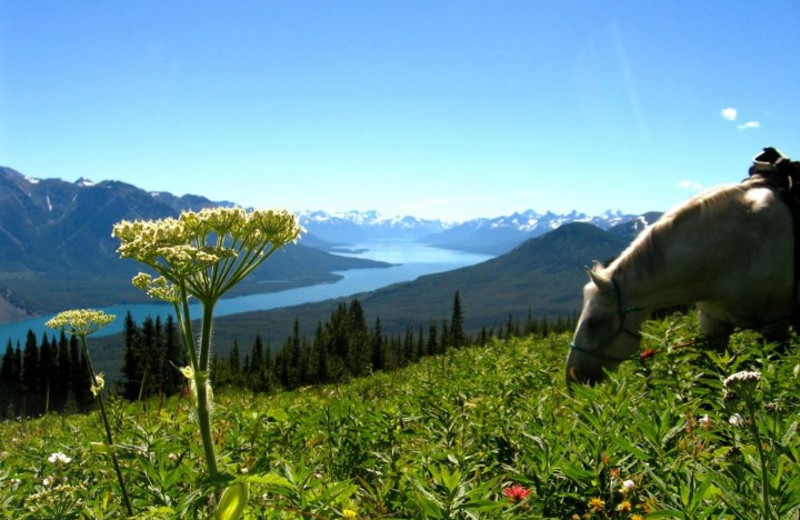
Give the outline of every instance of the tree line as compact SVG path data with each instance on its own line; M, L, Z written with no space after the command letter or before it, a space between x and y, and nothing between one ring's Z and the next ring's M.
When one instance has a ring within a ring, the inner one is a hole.
M380 371L396 370L425 357L444 354L449 350L471 345L484 345L491 339L527 335L544 336L573 329L577 319L561 317L552 320L534 317L530 311L523 322L510 316L503 326L483 327L474 338L465 331L460 295L455 291L450 319L435 320L416 326L408 326L403 333L385 334L379 316L369 327L359 299L339 304L327 321L318 323L311 339L301 333L300 320L296 318L291 332L279 348L274 349L257 334L247 351L235 340L227 356L215 356L212 365L213 384L216 388L235 387L266 393L306 386L341 382ZM24 351L9 344L0 369L0 417L34 416L51 411L83 411L91 407L90 383L85 363L74 338L49 339L45 336L39 346L30 331ZM186 355L173 319L147 318L139 325L128 313L124 322L122 378L109 389L129 400L142 400L156 395L169 396L185 390L186 381L178 369L187 364Z
M0 360L0 419L20 417L34 417L50 412L62 413L89 410L93 403L93 397L90 392L91 380L86 361L75 337L68 338L63 332L59 336L43 334L41 341L37 341L35 334L29 330L23 347L18 343L14 346L9 339L4 354Z

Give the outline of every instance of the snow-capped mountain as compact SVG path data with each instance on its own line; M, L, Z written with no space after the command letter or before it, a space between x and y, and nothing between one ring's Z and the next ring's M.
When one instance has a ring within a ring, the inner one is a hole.
M448 226L443 221L420 219L412 216L394 217L385 217L375 210L365 211L353 211L332 214L322 211L307 211L298 213L299 221L308 233L324 241L332 243L346 243L350 244L377 239L404 239L417 240L429 235L444 231Z
M493 218L480 218L457 224L448 223L440 220L425 220L410 216L398 217L385 217L375 210L362 212L354 211L331 214L323 211L303 212L299 214L301 223L311 235L330 243L355 243L377 239L412 239L439 247L493 254L501 254L508 251L525 240L542 235L565 224L576 222L589 223L606 230L635 221L641 221L640 216L623 213L619 211L607 211L599 215L592 216L574 211L567 214L558 214L551 212L541 213L531 210Z

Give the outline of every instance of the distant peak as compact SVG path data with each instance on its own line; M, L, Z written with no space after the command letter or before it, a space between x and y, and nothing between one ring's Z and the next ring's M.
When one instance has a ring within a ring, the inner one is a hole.
M97 184L89 179L82 177L81 177L77 180L76 180L74 184L80 187L89 187L94 186Z

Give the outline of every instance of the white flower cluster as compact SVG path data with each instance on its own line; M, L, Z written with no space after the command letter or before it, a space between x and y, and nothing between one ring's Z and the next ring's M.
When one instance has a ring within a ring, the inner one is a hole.
M757 371L741 371L736 373L734 373L723 381L725 388L736 390L745 386L755 385L761 380L761 373Z
M63 331L70 334L84 337L104 327L114 321L116 317L101 311L90 309L78 309L61 312L45 323L47 327Z
M133 279L134 285L154 297L174 302L179 298L174 285L187 280L190 292L206 289L211 285L202 281L204 276L209 277L210 268L220 266L219 271L235 279L237 275L248 273L248 268L257 266L268 253L297 240L303 230L294 215L283 210L247 211L240 208L209 208L198 212L184 211L178 218L144 221L121 221L114 226L112 235L121 241L118 251L121 257L134 259L151 267L161 276L153 279L142 272Z

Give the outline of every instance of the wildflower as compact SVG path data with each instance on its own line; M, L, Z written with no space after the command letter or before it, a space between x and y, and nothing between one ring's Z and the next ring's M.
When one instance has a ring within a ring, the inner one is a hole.
M343 509L342 514L343 518L348 519L353 519L357 518L357 514L354 510L348 509Z
M707 414L698 419L698 421L702 427L706 430L708 430L711 428L712 422L709 416Z
M780 404L777 402L769 402L764 405L765 410L769 413L771 414L775 414L779 413L780 409Z
M598 497L594 497L589 501L588 505L593 511L598 512L603 511L605 506L605 502Z
M513 502L518 502L523 500L529 496L532 491L520 485L514 485L503 490L504 495L509 498Z
M42 480L42 485L45 487L50 487L54 485L57 481L56 477L55 477L51 475L46 477Z
M745 422L743 418L739 413L734 413L729 419L729 423L733 426L739 428L744 426Z
M630 520L643 520L643 516L639 514L633 514L630 516Z
M657 352L656 350L652 349L645 349L640 355L640 360L644 362L653 357L654 357Z
M48 460L50 463L61 464L68 464L72 459L61 452L56 452L51 454Z
M761 373L757 371L740 371L730 376L723 381L723 384L726 389L739 390L746 394L748 391L753 390L760 380L761 378Z
M168 454L168 459L172 462L174 463L178 461L179 460L179 456L175 453L172 452Z
M622 512L630 512L632 508L632 506L631 502L627 500L624 500L618 504L616 508L617 511Z
M635 483L632 479L628 479L624 481L623 480L620 491L622 494L626 494L632 491L635 487Z
M93 396L96 397L101 392L105 385L104 377L104 373L97 373L94 377L96 383L91 385L90 390Z

